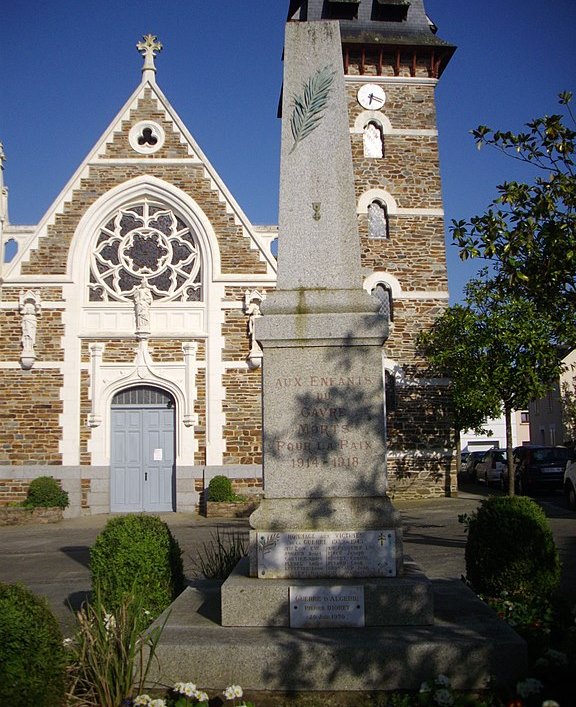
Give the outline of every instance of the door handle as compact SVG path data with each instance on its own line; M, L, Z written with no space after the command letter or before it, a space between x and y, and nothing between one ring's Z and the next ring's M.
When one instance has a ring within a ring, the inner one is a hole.
M145 479L143 480L147 481L147 476L148 476L146 471L145 473Z

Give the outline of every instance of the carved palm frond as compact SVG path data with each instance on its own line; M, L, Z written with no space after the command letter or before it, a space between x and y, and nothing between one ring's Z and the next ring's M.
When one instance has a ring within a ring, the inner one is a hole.
M331 66L326 66L315 73L305 84L303 94L294 97L294 107L290 121L291 129L294 143L290 151L291 154L298 144L313 131L321 120L327 103L329 94L333 84L335 72Z

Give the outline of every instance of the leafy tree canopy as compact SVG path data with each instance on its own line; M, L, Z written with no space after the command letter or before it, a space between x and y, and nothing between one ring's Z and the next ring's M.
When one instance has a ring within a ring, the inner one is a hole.
M533 183L505 182L497 187L499 195L483 215L474 217L467 221L452 221L451 232L463 259L480 257L490 261L495 285L501 293L528 300L539 314L547 313L554 325L554 334L557 341L573 343L576 332L576 245L576 187L574 158L576 147L575 119L570 107L572 93L564 92L558 97L565 113L534 119L526 125L526 131L518 133L495 131L482 125L472 131L478 147L490 146L515 159L533 166L538 171Z

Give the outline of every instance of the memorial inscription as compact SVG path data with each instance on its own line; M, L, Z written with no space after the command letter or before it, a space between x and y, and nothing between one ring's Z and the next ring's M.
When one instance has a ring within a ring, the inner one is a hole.
M295 586L290 588L290 627L295 628L322 628L363 627L365 623L364 587L358 586L310 587Z
M282 578L359 577L390 577L396 575L395 540L395 531L387 530L326 532L258 533L258 577L267 579Z
M282 458L290 469L311 469L320 466L336 469L353 469L361 465L365 453L371 455L374 450L372 441L366 437L352 419L350 410L346 405L354 391L374 386L376 382L370 376L335 376L310 375L278 378L274 382L274 390L295 392L295 413L291 430L273 441L273 453L276 458Z

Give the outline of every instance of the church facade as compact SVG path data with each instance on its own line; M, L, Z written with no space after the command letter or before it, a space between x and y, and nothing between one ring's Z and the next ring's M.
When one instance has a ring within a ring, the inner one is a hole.
M70 495L69 513L196 511L201 493L212 476L223 473L233 479L237 490L262 487L261 416L261 350L252 333L263 300L275 285L276 263L272 245L278 229L252 225L157 85L155 57L162 46L149 34L137 45L144 58L141 82L34 230L8 223L4 189L0 221L2 254L12 241L18 252L0 271L0 505L23 498L30 480L41 475L55 476ZM454 48L436 38L421 1L384 3L307 1L290 3L289 21L340 20L364 272L364 287L379 297L392 327L382 355L386 372L387 464L390 495L416 497L454 493L455 473L450 437L450 403L445 381L429 379L416 347L417 333L443 311L448 299L434 97L434 87Z

